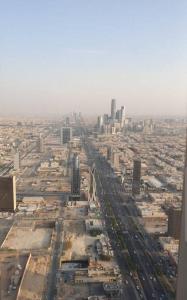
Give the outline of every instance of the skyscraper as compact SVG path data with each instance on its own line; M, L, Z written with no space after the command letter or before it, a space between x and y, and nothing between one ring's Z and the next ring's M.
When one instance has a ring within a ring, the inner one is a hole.
M124 106L121 106L120 112L120 116L119 120L121 124L121 127L125 126L124 125Z
M186 147L186 155L184 173L183 195L182 200L182 209L181 230L180 238L179 253L179 259L178 270L177 291L177 300L186 300L187 298L187 284L186 280L187 272L187 144ZM187 141L187 136L186 138L186 143Z
M140 183L141 177L141 161L140 159L136 159L135 161L134 159L133 168L133 173L132 190L132 194L136 195L140 194L140 185L141 181Z
M111 101L111 119L114 120L115 120L116 114L116 101L117 100L113 99Z
M122 110L117 110L116 113L116 120L119 122L120 121L121 111Z
M101 130L103 125L103 116L98 116L98 120L97 125L98 129Z
M108 114L104 114L103 119L103 121L105 125L108 124L109 117Z
M15 211L16 207L16 185L15 176L10 176L12 177L0 177L0 211Z
M70 127L62 127L61 130L61 145L66 144L71 141L72 137L72 128Z
M74 198L80 198L80 169L79 158L77 154L75 153L73 157L72 166L72 173L71 190L71 197Z

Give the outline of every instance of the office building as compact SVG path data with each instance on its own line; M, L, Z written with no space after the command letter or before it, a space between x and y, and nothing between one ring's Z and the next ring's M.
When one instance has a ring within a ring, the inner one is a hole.
M80 169L79 158L77 154L74 154L72 164L72 173L71 190L71 197L74 198L80 198Z
M102 131L103 125L103 116L98 116L98 118L97 127L99 131Z
M117 110L116 113L116 119L119 123L121 116L121 110Z
M186 157L185 161L184 178L183 188L182 207L181 228L180 236L179 255L178 273L177 286L177 295L176 300L186 300L187 298L187 284L186 280L187 272L187 144L186 147Z
M115 120L116 114L116 101L117 100L113 99L111 101L111 120Z
M12 212L15 211L16 207L16 185L15 176L10 176L12 177L0 177L0 211L8 211Z
M133 172L132 189L132 194L136 195L140 194L141 177L141 161L140 159L136 159L135 161L134 159L133 168Z
M175 239L179 239L180 237L180 233L181 217L181 209L177 209L172 207L172 208L169 209L168 216L168 235L174 238Z
M120 123L122 128L123 128L124 124L125 117L124 106L121 106L119 120Z
M108 114L104 114L103 117L103 121L104 125L107 125L109 122L109 118Z
M70 124L70 118L68 117L66 117L65 125L68 127Z
M72 138L72 128L70 127L62 127L61 130L61 145L66 144L70 142Z

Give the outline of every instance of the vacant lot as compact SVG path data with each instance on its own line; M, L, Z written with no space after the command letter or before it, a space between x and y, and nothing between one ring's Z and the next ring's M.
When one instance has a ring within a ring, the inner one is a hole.
M21 228L13 227L10 231L3 245L3 248L7 248L19 250L26 249L35 249L48 248L50 245L51 238L52 232L53 229L49 228L37 228L33 230L32 228L24 227L26 228Z
M48 268L49 260L49 256L44 255L46 256L40 257L42 256L35 257L31 257L31 259L28 266L21 288L20 294L18 298L18 300L31 300L35 299L36 300L40 300L42 297L43 292L45 288L46 278L46 273Z

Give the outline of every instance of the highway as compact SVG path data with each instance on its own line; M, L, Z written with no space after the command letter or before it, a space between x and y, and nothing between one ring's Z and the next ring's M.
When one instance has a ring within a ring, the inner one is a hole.
M63 206L63 202L61 202L61 205L58 220L57 218L55 226L56 232L56 236L54 242L52 246L51 254L51 258L52 258L49 272L48 277L48 281L46 295L45 299L47 300L51 300L56 299L57 289L57 275L60 265L60 259L62 251L63 241L63 221L62 216ZM63 200L65 201L66 197L65 193L63 196Z
M154 242L146 232L140 229L139 225L134 217L137 211L136 207L132 199L128 195L124 196L125 192L107 161L96 152L93 148L88 146L87 152L91 159L95 162L96 172L97 194L101 203L101 207L105 220L108 233L110 238L123 276L124 288L124 299L143 299L151 300L157 299L159 300L174 299L174 295L163 286L162 275L162 271L159 262L160 258L158 245Z
M54 300L57 292L56 288L57 282L57 273L59 268L60 260L60 256L62 248L62 230L63 232L62 225L62 220L58 220L56 224L56 240L52 250L52 259L51 264L50 271L48 275L48 282L46 294L46 299L48 300Z

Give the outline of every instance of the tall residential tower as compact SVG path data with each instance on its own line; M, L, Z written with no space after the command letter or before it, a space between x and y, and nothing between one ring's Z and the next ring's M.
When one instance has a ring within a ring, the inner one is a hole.
M15 176L10 176L8 177L0 177L0 211L8 211L12 212L15 211L16 207L16 181Z
M71 197L74 198L80 198L80 171L79 156L75 153L73 157L72 166L72 176L71 180L72 178L71 185Z
M62 127L61 130L61 145L66 144L70 142L72 138L72 128L70 127Z
M116 114L116 101L117 100L113 99L111 101L111 119L114 120L115 120Z

